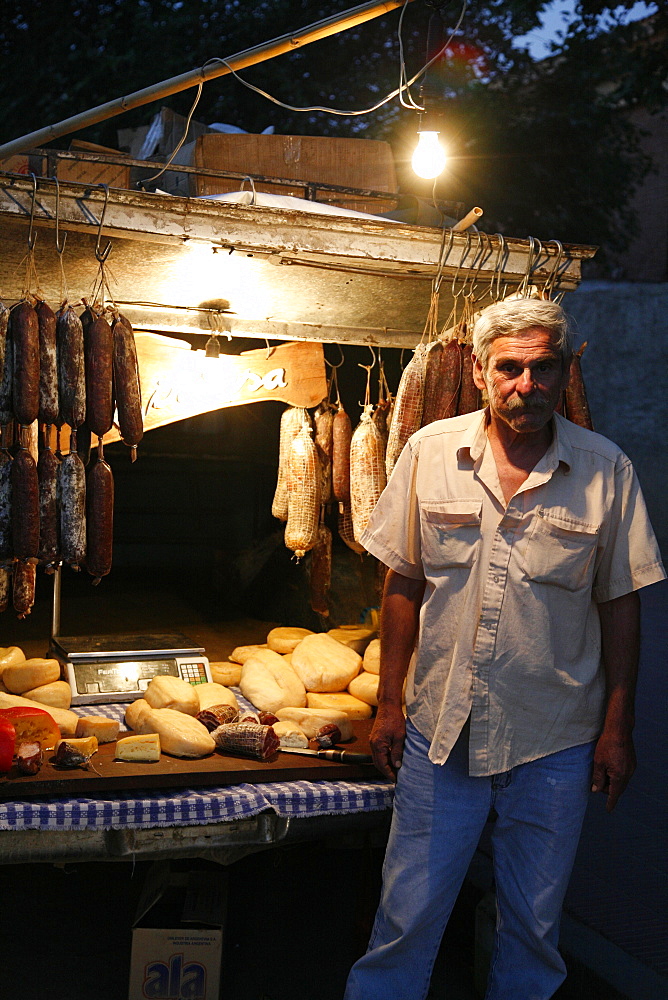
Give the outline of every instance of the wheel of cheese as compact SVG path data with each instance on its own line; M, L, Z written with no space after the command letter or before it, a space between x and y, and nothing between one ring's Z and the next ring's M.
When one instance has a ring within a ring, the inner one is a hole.
M238 710L238 702L236 697L233 692L226 687L218 683L213 682L200 684L195 686L195 690L198 696L200 711L214 705L229 705Z
M45 684L34 688L24 692L24 696L43 704L63 709L69 709L71 704L72 691L68 681L57 680L49 684Z
M229 655L228 659L233 662L242 664L252 655L256 654L259 650L263 650L268 648L266 643L262 644L252 644L235 647Z
M153 709L172 709L191 716L196 716L200 709L199 698L194 686L181 678L169 675L157 675L150 681L144 694L144 698Z
M8 647L0 647L0 676L1 676L5 668L25 661L26 658L22 650L16 646L10 646Z
M307 697L307 705L311 708L332 708L345 712L349 719L356 720L369 718L372 714L372 706L347 692L326 693L308 692Z
M209 663L212 679L212 681L227 687L234 687L238 686L241 676L241 663L226 661L219 661Z
M298 627L276 627L269 632L267 636L267 644L268 648L280 654L292 653L298 644L307 636L314 634L311 630Z
M54 659L33 658L22 662L6 666L2 674L2 680L8 691L15 694L22 694L31 689L57 681L60 677L60 663Z
M306 693L303 683L293 668L287 664L281 655L266 649L261 655L251 657L243 664L240 685L241 692L258 710L276 713L278 709L290 706L304 706L306 702Z
M351 681L348 687L349 694L375 708L378 704L378 695L379 675L364 670Z
M363 659L363 670L375 674L379 674L380 670L380 639L373 639L366 648Z
M343 625L336 628L329 630L328 634L340 642L355 650L359 655L363 655L368 645L377 634L376 630L354 625Z
M50 706L46 706L42 703L17 695L0 692L0 709L16 706L31 706L47 712L54 720L58 726L63 737L74 735L79 717L74 712Z

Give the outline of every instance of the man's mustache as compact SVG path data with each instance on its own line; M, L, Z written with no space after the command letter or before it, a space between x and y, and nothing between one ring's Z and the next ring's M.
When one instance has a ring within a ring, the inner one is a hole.
M550 402L542 396L537 395L528 399L516 398L510 399L506 401L505 405L508 410L515 411L521 411L532 412L545 410L550 408Z

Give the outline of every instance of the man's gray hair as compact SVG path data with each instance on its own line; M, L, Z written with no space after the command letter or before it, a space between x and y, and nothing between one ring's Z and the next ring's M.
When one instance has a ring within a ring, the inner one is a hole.
M564 368L569 367L572 354L572 342L570 322L561 306L550 300L530 298L502 300L484 309L475 323L473 333L473 352L486 372L490 345L497 338L503 336L512 336L523 330L534 327L542 327L549 331L560 354Z

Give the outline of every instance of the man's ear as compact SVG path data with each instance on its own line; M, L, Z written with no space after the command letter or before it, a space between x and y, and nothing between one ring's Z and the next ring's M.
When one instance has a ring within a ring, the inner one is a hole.
M475 354L472 355L473 369L473 380L476 387L480 390L485 390L486 386L483 374L483 369Z

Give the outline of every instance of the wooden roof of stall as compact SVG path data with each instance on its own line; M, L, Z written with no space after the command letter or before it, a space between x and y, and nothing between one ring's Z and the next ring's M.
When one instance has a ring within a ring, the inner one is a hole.
M19 298L26 285L25 262L31 225L35 241L34 259L40 290L48 301L58 302L61 292L61 258L71 302L91 295L99 265L94 251L112 243L106 266L112 296L137 329L175 335L205 334L214 329L243 337L413 347L421 337L429 308L432 280L442 270L439 317L445 323L456 297L472 289L482 306L504 285L509 293L528 281L540 287L553 282L553 292L573 291L581 280L581 261L595 255L592 247L534 241L405 225L373 217L359 218L241 205L60 182L58 205L55 181L38 178L36 194L31 177L0 173L0 294L7 303ZM56 251L56 218L60 239L68 235L62 258Z

